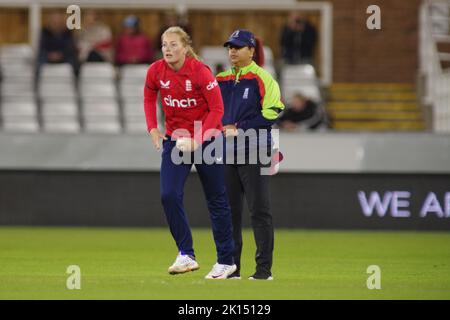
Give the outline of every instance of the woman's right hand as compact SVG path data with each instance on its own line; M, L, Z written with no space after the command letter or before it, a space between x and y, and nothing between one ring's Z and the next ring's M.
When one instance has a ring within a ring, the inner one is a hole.
M151 137L153 144L157 150L158 151L160 151L161 147L160 139L167 140L167 137L163 134L160 132L158 128L153 128L150 132Z

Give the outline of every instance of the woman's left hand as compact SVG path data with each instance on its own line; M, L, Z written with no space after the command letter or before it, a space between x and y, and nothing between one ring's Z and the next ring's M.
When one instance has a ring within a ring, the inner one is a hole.
M238 130L236 126L231 124L229 125L227 125L223 126L223 130L225 137L236 136L238 135Z

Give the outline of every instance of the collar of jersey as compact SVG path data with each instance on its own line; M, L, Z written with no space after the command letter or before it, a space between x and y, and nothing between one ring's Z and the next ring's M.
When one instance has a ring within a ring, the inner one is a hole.
M231 69L236 81L238 81L241 76L244 75L253 69L256 64L253 60L250 64L242 68L240 68L238 74L236 69L233 65Z
M167 62L164 61L167 67L167 69L177 74L185 74L189 73L188 70L189 67L193 58L189 57L186 57L184 63L181 68L177 71L176 71L171 68L170 67Z

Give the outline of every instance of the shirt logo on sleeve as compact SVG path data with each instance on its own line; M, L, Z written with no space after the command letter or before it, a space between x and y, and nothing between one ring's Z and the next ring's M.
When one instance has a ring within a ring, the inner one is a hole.
M206 89L210 91L211 90L218 86L218 84L217 80L213 80L215 81L209 82L209 83L206 88Z
M161 88L164 89L169 89L170 87L170 80L169 80L166 82L165 82L161 80L160 79Z
M186 92L187 91L192 91L192 84L190 80L186 80L185 83Z

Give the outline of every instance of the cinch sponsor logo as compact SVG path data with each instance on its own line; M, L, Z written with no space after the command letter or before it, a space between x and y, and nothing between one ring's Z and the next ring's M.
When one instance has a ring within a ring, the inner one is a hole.
M206 90L211 90L217 86L218 86L218 84L217 80L213 80L215 81L209 83L206 88L208 89Z
M192 98L177 100L179 99L171 99L173 98L169 95L163 99L166 104L171 107L174 107L185 108L193 106L197 106L197 104L196 99L192 99Z

